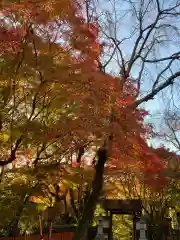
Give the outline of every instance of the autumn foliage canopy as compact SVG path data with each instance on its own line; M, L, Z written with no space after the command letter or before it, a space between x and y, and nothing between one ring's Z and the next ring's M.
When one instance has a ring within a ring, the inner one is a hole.
M27 149L31 162L37 166L39 162L46 161L62 160L71 165L71 156L76 153L78 146L85 146L87 152L93 148L101 146L110 134L112 137L109 158L105 168L122 168L131 167L144 176L143 180L154 185L163 186L167 181L161 174L164 168L163 162L148 148L146 141L152 134L152 127L143 123L147 112L133 105L138 92L138 88L135 81L129 76L112 76L102 71L100 65L100 59L103 48L99 34L98 22L95 18L88 22L83 9L84 4L82 0L78 1L72 0L38 0L23 0L21 1L1 1L0 34L1 73L0 77L1 85L1 136L7 136L6 141L0 141L5 155L1 156L1 162L11 162L15 160L11 150Z

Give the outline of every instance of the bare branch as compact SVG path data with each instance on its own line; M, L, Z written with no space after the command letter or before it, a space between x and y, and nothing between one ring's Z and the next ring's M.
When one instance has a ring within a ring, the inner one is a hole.
M136 107L143 103L153 99L160 91L166 88L170 85L173 84L175 79L180 76L180 71L177 72L166 80L166 81L153 90L152 91L152 92L148 94L144 97L134 102L136 103L132 104L136 106Z
M160 78L164 72L165 72L169 69L172 64L174 60L173 58L169 63L158 75L153 85L152 89L154 90L156 87L158 83Z
M118 44L114 38L111 38L114 44L118 50L120 54L122 65L122 71L124 75L126 72L125 63L123 55L121 50L119 46L119 42Z
M156 0L156 1L158 12L159 14L161 12L160 5L160 4L159 0Z
M161 62L173 59L180 59L180 52L176 52L178 53L175 53L172 55L168 57L161 58L157 59L151 59L153 60L147 59L145 59L141 57L143 60L144 61L148 63L154 63Z

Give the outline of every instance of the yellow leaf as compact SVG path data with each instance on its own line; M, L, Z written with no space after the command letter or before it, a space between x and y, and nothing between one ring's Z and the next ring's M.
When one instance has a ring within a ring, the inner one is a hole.
M9 139L9 135L6 133L0 133L0 141L3 142L7 142Z

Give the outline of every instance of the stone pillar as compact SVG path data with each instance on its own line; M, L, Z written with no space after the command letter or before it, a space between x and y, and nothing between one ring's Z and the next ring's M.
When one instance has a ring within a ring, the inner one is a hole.
M133 218L133 235L132 240L138 240L137 238L137 234L136 231L137 233L136 227L136 223L140 220L140 216L134 215Z
M96 234L95 240L108 240L108 230L110 226L110 218L107 216L100 216L98 219L97 236Z
M140 219L136 224L136 232L138 229L139 233L139 239L136 240L147 240L147 225L146 221L142 216Z

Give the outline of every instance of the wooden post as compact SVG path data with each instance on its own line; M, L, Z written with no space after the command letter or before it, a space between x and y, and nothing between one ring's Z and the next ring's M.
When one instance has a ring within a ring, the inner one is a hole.
M52 232L52 220L49 220L48 226L49 224L49 229L48 240L51 240Z
M113 215L111 209L110 211L110 222L109 233L108 240L113 240L113 236L112 225L112 221Z

